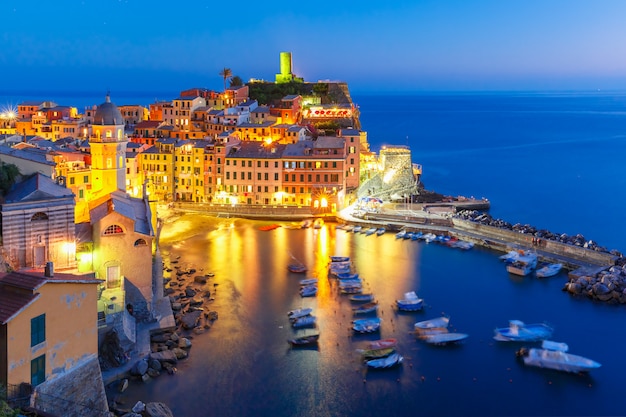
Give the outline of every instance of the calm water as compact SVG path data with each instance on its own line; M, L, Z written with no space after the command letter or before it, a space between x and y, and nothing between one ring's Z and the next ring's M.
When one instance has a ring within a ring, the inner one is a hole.
M460 251L435 244L398 240L391 234L380 236L355 235L326 225L323 229L258 231L259 222L184 216L164 229L162 239L165 260L180 257L189 265L216 273L208 288L219 282L212 307L220 316L208 333L194 338L190 358L179 363L177 376L164 375L148 384L133 384L125 398L128 403L157 399L168 404L177 416L375 416L382 414L395 416L616 415L626 406L622 396L624 337L617 329L623 327L623 308L573 298L561 291L566 275L543 280L511 277L493 252L480 249ZM533 322L547 321L555 327L554 340L568 342L571 351L600 361L604 366L586 377L524 367L513 354L520 345L493 342L493 328L504 325L512 318ZM357 270L379 302L383 324L379 335L352 335L349 326L352 315L348 298L338 293L337 284L326 276L326 264L331 254L351 255ZM365 371L355 350L378 337L399 339L398 351L406 358L401 368L379 372ZM463 345L437 348L418 341L411 333L414 322L436 317L443 313L451 317L451 327L470 336ZM289 327L286 311L301 307L313 307L321 335L318 349L290 349L285 341L296 333ZM304 276L286 271L292 256L308 264L311 276L319 277L319 295L315 298L299 298L298 281ZM424 312L396 313L392 308L393 301L409 290L416 290L427 304Z
M212 308L220 314L211 331L194 338L190 358L179 364L177 376L163 376L145 385L133 384L124 399L131 405L137 400L166 402L177 416L399 416L476 416L619 415L624 413L623 378L626 366L622 358L626 340L622 334L624 308L573 298L561 291L566 275L543 280L510 277L494 253L476 248L466 253L437 245L395 240L392 235L377 236L353 235L328 226L319 231L278 229L261 233L256 222L184 216L163 230L162 248L165 260L179 255L186 263L216 274L213 282L219 283ZM448 194L490 198L492 216L572 235L579 233L611 249L625 250L623 212L626 184L626 93L510 94L425 94L413 96L352 96L361 107L361 123L375 152L384 144L410 145L414 162L423 164L425 188ZM525 367L514 358L518 346L493 342L493 328L506 325L508 319L551 323L555 329L554 340L569 343L570 351L600 361L604 366L585 377ZM350 303L325 276L328 255L351 255L357 270L380 302L381 332L378 336L352 336ZM403 367L385 372L365 372L355 351L365 340L395 336L405 360ZM415 322L443 314L450 314L452 327L471 336L458 347L437 348L420 343L410 333ZM314 307L321 336L318 350L289 350L286 340L293 335L285 313L297 307ZM299 276L285 270L292 256L308 264L310 276L318 276L321 288L316 298L301 299L297 293ZM409 290L416 290L428 305L422 313L397 314L390 305ZM59 103L80 105L86 97L67 98ZM112 91L112 101L150 103L153 97L142 100L116 99ZM97 96L85 104L97 104L104 100Z

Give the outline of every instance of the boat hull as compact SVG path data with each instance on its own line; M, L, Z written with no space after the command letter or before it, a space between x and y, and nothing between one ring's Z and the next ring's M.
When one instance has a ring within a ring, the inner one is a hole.
M526 365L566 372L575 373L585 373L598 368L602 365L590 359L577 355L570 354L565 352L543 349L531 348L522 356L523 360Z

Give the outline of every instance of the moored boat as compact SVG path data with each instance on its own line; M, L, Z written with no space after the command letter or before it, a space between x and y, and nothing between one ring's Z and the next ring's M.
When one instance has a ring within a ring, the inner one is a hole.
M346 256L330 256L330 259L331 263L338 262L348 262L350 261L350 257Z
M295 319L309 315L313 312L313 308L298 308L300 309L295 309L288 312L287 315L290 319L295 320Z
M500 341L537 341L549 338L553 332L553 328L544 323L526 324L522 321L518 320L509 320L509 327L500 328L496 328L494 339Z
M381 325L382 320L379 318L372 318L368 319L364 319L354 320L352 323L352 329L359 333L369 333L374 332L379 330Z
M397 353L394 353L384 358L368 360L366 363L369 368L380 369L384 369L393 367L398 365L402 363L403 357Z
M386 339L382 339L368 342L368 347L371 349L380 349L384 348L395 347L397 344L397 340L394 338L388 338Z
M292 263L293 264L288 264L287 267L288 270L293 273L304 273L307 271L307 267L306 266L302 264L298 264Z
M318 290L317 286L315 285L308 285L310 286L305 286L301 288L299 292L302 297L312 297L316 295Z
M316 317L312 315L306 315L308 316L300 317L292 321L292 327L296 328L307 327L315 326L316 321Z
M363 293L359 294L354 294L349 297L349 300L356 303L359 302L369 302L374 300L374 295L370 293Z
M376 302L369 302L356 307L352 308L353 313L356 314L366 314L374 312L378 309L378 306Z
M463 333L449 332L445 331L447 332L442 332L425 335L422 338L426 343L438 345L444 345L458 342L465 339L470 335Z
M313 345L318 343L319 337L319 333L315 333L317 334L313 334L296 337L289 339L288 338L288 343L295 347L300 346L308 346Z
M364 360L383 358L388 356L395 352L395 347L387 347L389 348L370 349L362 350L358 350Z
M536 276L540 278L549 277L550 277L554 276L560 272L563 266L561 263L553 263L544 266L540 268L536 271Z
M525 252L524 254L520 254L514 262L507 264L506 268L509 273L521 276L526 276L536 268L537 264L538 257L536 253L530 252Z
M419 298L415 292L411 291L404 294L404 299L396 300L396 304L398 309L402 311L417 311L422 309L423 305L423 299Z
M273 230L280 227L280 225L278 224L269 224L271 225L267 225L259 226L258 229L262 231L268 231Z
M307 279L303 279L299 281L300 285L303 286L307 286L316 284L318 280L315 278L309 278Z
M568 353L568 344L544 340L541 348L521 348L516 353L517 356L522 358L523 362L527 365L567 372L577 373L582 372L588 372L601 366L601 364L593 360L581 356Z
M406 235L407 231L403 229L404 230L401 230L395 234L396 239L404 239L405 235Z
M380 236L386 233L386 229L383 227L376 229L376 233L379 237Z
M447 328L449 324L449 317L442 316L440 317L423 321L417 322L413 325L415 330L425 330L437 328Z

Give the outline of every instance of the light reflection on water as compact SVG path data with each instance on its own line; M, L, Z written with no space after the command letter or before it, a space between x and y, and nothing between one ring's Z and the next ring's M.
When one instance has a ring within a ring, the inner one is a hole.
M144 385L134 383L124 397L130 406L136 401L163 401L171 407L176 416L323 416L414 415L418 409L421 415L595 415L616 413L615 403L622 371L611 366L616 356L613 346L625 343L615 334L605 330L620 327L622 310L571 297L560 291L566 276L542 281L534 278L511 279L495 253L478 248L465 252L433 244L396 240L392 234L366 236L337 230L329 222L321 229L290 230L283 227L270 231L258 231L259 222L185 215L163 229L161 247L165 263L180 256L180 264L216 273L205 286L216 296L209 309L217 311L220 317L206 334L194 337L189 359L179 362L177 376L164 375ZM571 351L607 364L587 377L526 368L515 360L515 346L493 342L493 329L514 318L530 322L549 321L556 329L556 340L569 343ZM349 328L353 317L348 297L339 294L336 280L327 278L327 264L330 255L349 255L365 284L365 291L375 293L383 323L379 334L354 336ZM451 316L451 328L471 335L461 346L438 348L420 343L411 333L414 322L443 314ZM406 358L402 367L382 372L366 372L355 349L364 348L365 341L392 337L398 339L398 351ZM312 307L318 319L319 343L317 349L290 349L286 341L295 334L312 331L291 329L285 312L298 307ZM401 314L393 309L394 301L412 289L425 299L425 311ZM298 295L299 279L317 277L319 290L317 297L302 298ZM295 259L309 266L306 274L292 274L285 267Z

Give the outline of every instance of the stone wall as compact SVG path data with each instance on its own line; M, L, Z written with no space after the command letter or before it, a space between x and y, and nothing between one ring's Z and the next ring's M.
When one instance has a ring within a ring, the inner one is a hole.
M43 383L35 388L35 392L32 397L31 403L34 408L64 417L82 417L86 416L97 417L106 417L110 416L106 395L98 358L95 356L69 372Z
M454 227L458 230L480 235L485 239L493 239L505 241L511 244L519 245L525 248L534 248L560 256L569 258L582 263L604 266L610 266L615 265L617 257L608 253L596 251L555 241L542 239L539 244L533 243L534 236L506 229L503 229L474 222L453 218Z

